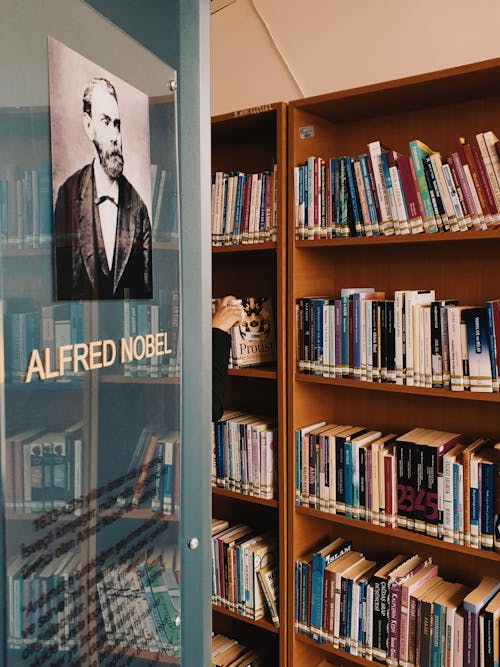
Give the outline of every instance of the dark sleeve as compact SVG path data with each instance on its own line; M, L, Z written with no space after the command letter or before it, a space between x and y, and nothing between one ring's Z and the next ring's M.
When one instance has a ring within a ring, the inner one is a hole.
M231 338L229 333L214 327L212 329L212 421L218 421L222 416L224 409L224 400L227 377L227 371L229 359Z

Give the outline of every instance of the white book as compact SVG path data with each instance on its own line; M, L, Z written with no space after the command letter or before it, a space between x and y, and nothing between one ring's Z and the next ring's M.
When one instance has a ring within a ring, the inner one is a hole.
M381 219L378 224L383 235L390 235L394 234L394 226L391 212L390 199L386 187L381 158L382 147L379 140L368 143L369 156L371 160L380 209Z
M443 177L454 209L455 217L450 222L450 231L454 232L457 231L467 231L470 220L469 216L464 216L464 212L461 205L456 186L449 164L443 162L442 167Z
M435 290L409 290L405 292L405 322L406 344L406 384L410 386L415 386L415 358L418 353L418 337L419 322L414 320L414 306L419 305L430 304L435 298Z

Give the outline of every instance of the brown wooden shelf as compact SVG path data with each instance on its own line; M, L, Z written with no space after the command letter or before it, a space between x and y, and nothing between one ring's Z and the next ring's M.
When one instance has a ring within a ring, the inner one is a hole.
M218 254L244 252L267 251L277 249L277 243L274 241L266 241L266 242L246 244L241 244L218 246L212 246L212 254Z
M114 384L148 384L153 385L157 384L180 385L180 377L160 377L156 378L115 375L111 375L101 374L101 380L103 383Z
M277 371L275 366L269 366L263 365L261 366L255 366L243 368L235 368L229 369L228 374L232 376L239 377L246 377L268 379L272 380L277 378Z
M295 510L298 514L319 518L337 525L357 529L364 532L380 535L394 540L437 548L444 552L449 552L451 558L453 553L468 556L483 561L489 561L496 564L500 563L500 553L496 552L472 548L462 545L445 542L429 536L397 528L389 528L385 526L377 525L365 521L352 519L341 515L329 513L302 506L296 506Z
M279 634L279 629L274 626L270 620L264 619L254 620L248 617L234 612L218 605L212 604L212 611L237 620L242 621L251 625L262 629L275 634Z
M306 644L313 646L334 656L338 657L342 661L338 664L342 665L344 661L348 664L362 665L366 667L372 667L379 663L368 660L362 657L351 654L339 649L334 648L332 644L324 643L320 644L309 637L295 633L295 639Z
M181 659L177 657L169 656L156 652L132 648L124 648L108 644L105 644L100 650L101 653L108 654L128 656L136 657L137 659L150 661L151 664L181 665Z
M411 235L401 235L366 237L356 237L310 240L296 240L294 245L298 248L326 248L368 246L382 246L438 243L448 243L460 241L481 241L495 239L500 239L500 229L490 229L488 230L482 230L463 232L446 232L426 233Z
M479 402L498 403L500 406L500 394L496 393L488 393L465 391L457 391L400 385L387 383L369 382L348 379L332 378L296 373L295 378L298 382L304 382L316 384L323 384L341 388L356 389L372 391L393 392L393 393L426 396L434 398L447 398L461 400L467 400Z
M278 501L275 499L266 499L244 494L221 488L216 486L212 486L212 491L213 495L230 498L231 500L235 500L252 504L262 505L273 508L278 508Z

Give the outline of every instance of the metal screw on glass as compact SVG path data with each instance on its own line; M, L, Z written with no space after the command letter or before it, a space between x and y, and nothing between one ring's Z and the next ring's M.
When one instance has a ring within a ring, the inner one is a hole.
M181 620L179 616L176 616L174 620L174 623L176 627L179 627L181 624Z
M192 550L193 550L197 549L199 545L199 542L198 538L194 537L193 537L188 540L188 548Z
M169 87L171 91L175 91L177 88L177 81L175 80L170 80L169 83Z

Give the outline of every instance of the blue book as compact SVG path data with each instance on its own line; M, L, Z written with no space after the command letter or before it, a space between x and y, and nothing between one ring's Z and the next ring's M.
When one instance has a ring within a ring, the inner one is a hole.
M321 643L323 640L322 634L323 620L323 604L324 582L324 575L325 567L336 560L341 556L351 550L351 542L339 537L337 537L320 550L314 553L312 558L311 591L311 637Z
M378 220L377 211L367 163L368 158L367 154L360 154L359 157L360 164L363 182L370 220L372 225L372 235L379 235Z
M237 172L237 179L235 203L233 222L232 243L237 244L240 242L242 214L242 205L244 186L247 176L242 172Z
M494 318L494 305L493 301L487 301L486 305L488 324L488 333L490 356L492 383L493 392L499 392L499 381L497 369L497 356L500 351L500 341L497 342L495 331Z
M498 541L498 515L495 510L496 497L499 492L500 472L500 450L494 449L484 449L479 456L479 470L481 502L481 509L480 524L479 528L481 549L492 551Z
M477 308L467 308L462 311L462 317L465 322L467 335L468 364L470 379L470 392L485 392L489 393L493 391L492 372L492 365L490 351L488 329L488 315L485 307L479 307Z
M52 191L51 178L51 167L50 162L38 162L35 166L38 173L38 207L39 223L40 247L49 247L52 242L53 222L52 224L53 216Z
M373 292L374 288L370 287L366 288L341 288L341 342L341 377L353 377L354 373L353 344L353 297L356 292L361 293Z
M349 201L351 206L354 229L355 236L363 236L363 229L361 212L358 197L356 185L353 172L353 167L354 159L351 157L345 157L345 165L349 197Z

